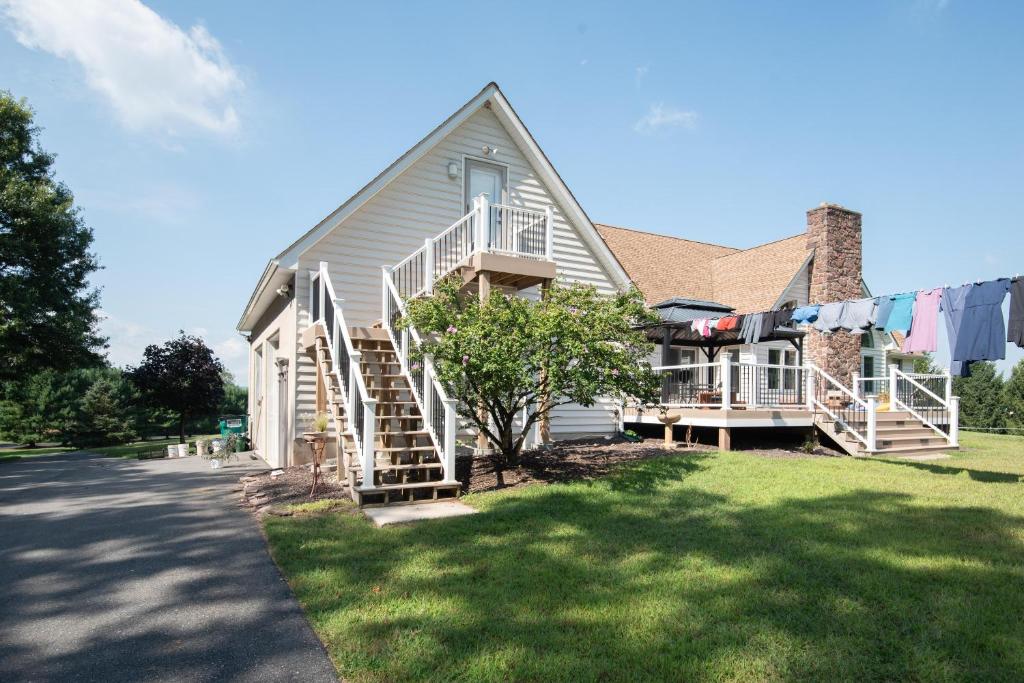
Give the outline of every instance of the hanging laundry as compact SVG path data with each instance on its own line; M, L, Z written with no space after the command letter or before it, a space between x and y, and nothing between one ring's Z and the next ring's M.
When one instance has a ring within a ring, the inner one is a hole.
M1011 295L1009 313L1007 341L1015 344L1019 347L1024 348L1024 278L1018 277L1013 280L1011 286Z
M1006 294L1010 289L1010 279L1002 279L974 284L967 294L960 328L952 355L953 359L967 363L982 360L1005 360L1006 350L1005 340L1006 330L1001 307ZM961 368L961 374L966 377L969 373L969 369Z
M877 308L876 315L875 329L880 330L884 330L893 308L894 302L892 296L886 295L875 299Z
M913 311L912 323L909 335L905 338L901 349L903 353L924 352L935 352L937 348L937 327L939 306L942 295L942 288L919 291L916 296Z
M728 317L721 318L716 326L716 330L720 331L724 331L736 328L735 327L737 318L734 316L726 316Z
M915 292L892 295L892 308L888 316L884 329L886 332L899 331L906 331L911 328L913 316L913 307L916 294Z
M699 336L703 336L703 330L706 323L707 318L696 318L691 321L691 328L692 332Z
M956 348L961 327L966 301L966 297L973 285L968 284L960 287L943 289L940 306L945 318L949 348L951 352ZM951 358L950 365L951 374L958 376L963 376L965 372L964 363Z
M807 324L815 322L818 318L820 306L818 305L809 305L796 308L793 312L792 317L792 322Z
M875 299L872 298L845 302L838 324L839 328L846 330L853 334L861 334L872 327L875 321L876 307Z
M709 337L713 335L716 329L719 319L708 319L705 326L704 331L704 336Z
M748 344L755 343L760 340L762 330L762 326L764 314L760 313L748 314L744 317L740 335L744 342Z
M830 333L840 329L840 324L839 322L842 317L845 306L845 302L826 303L820 307L817 320L814 325L814 328L823 333Z

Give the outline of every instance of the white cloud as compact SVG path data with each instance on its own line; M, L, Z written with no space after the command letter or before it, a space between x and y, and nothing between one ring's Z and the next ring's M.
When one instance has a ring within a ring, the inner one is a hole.
M639 133L653 133L666 127L683 127L692 130L696 125L698 116L696 112L678 109L660 103L650 105L648 113L638 120L634 125L634 130Z
M243 87L242 79L226 57L218 41L201 25L195 25L186 32L137 0L0 0L10 30L23 46L48 52L80 64L89 87L107 99L124 125L133 130L154 130L164 133L179 133L189 128L221 134L232 134L238 129L239 119L231 100Z

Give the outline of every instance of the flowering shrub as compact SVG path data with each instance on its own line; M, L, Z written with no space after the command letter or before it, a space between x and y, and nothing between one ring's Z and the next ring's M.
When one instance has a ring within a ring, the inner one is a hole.
M633 397L645 402L656 402L660 385L647 360L654 347L638 326L656 321L636 290L603 297L594 287L551 285L540 302L495 291L484 303L474 296L459 296L460 279L452 278L437 284L431 297L412 300L400 325L412 325L426 335L420 353L433 355L435 370L451 396L459 399L459 413L484 433L497 448L496 466L500 468L517 464L525 437L535 422L551 414L552 409L567 402L590 406L600 397ZM517 427L515 423L526 407L526 423Z

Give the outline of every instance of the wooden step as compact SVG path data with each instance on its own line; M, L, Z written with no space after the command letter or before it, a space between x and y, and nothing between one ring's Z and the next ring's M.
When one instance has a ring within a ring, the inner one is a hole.
M429 470L440 469L444 466L439 462L434 463L407 464L393 465L386 464L380 465L375 465L374 470L376 472L380 472L394 470Z
M879 449L871 453L864 453L871 456L931 454L956 451L958 449L947 444L927 446L904 446Z
M434 451L435 447L432 445L427 446L397 447L378 447L374 449L376 453L403 453L423 451Z
M398 415L390 414L388 415L377 415L374 417L378 420L422 420L422 415Z
M360 489L360 493L365 494L370 494L375 492L394 491L405 489L413 489L436 488L439 490L454 490L462 486L458 483L445 484L440 482L435 481L433 482L415 482L405 483L376 485L373 489Z

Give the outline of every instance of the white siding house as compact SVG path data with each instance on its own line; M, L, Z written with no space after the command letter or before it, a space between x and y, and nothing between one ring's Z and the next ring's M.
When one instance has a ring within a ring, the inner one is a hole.
M302 430L303 421L315 408L316 367L301 347L301 332L310 324L308 272L325 262L349 326L372 326L382 318L382 266L394 266L467 213L466 165L481 162L503 170L507 182L501 202L542 212L549 206L553 209L553 259L559 280L592 284L605 294L630 285L627 276L495 84L491 84L343 205L272 260L237 327L250 335L250 372L252 429L265 432L255 440L258 449L267 450L266 410L260 413L259 397L267 395L268 373L254 370L260 361L265 365L271 338L276 345L272 352L288 361L289 424L294 461L303 457L304 447L294 439ZM552 418L551 429L553 438L610 433L617 426L610 406L601 404L588 408L576 405L562 406ZM256 325L274 298L266 294L271 285L291 276L295 290L286 308L269 324Z

